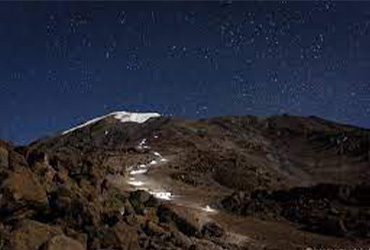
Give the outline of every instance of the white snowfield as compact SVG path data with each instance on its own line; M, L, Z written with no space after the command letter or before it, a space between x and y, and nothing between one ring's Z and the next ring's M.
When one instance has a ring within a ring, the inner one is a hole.
M64 131L62 134L64 135L71 132L89 125L97 122L105 118L109 117L114 116L115 119L119 120L124 123L127 122L143 123L153 117L158 117L162 116L158 113L132 113L123 111L119 111L117 112L113 112L104 116L98 117L84 123L68 130Z

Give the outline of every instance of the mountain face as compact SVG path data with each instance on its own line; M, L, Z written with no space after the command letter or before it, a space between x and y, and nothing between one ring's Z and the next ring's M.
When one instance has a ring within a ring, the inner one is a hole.
M277 116L273 117L221 117L197 120L189 120L178 117L163 117L156 113L142 114L117 112L93 120L55 136L36 141L25 147L15 147L0 140L0 249L204 249L300 249L326 247L336 248L365 247L370 245L370 139L370 130L333 123L316 117Z

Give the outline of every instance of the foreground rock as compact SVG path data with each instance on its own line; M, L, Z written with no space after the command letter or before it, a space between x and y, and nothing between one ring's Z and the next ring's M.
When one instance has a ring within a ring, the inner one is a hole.
M48 250L85 250L85 249L81 243L76 240L70 238L65 236L66 235L59 235L52 238L47 242L43 248L43 249Z
M63 233L61 228L30 220L25 220L17 224L13 232L10 233L9 245L9 249L20 250L37 250L41 248L44 244L54 237Z

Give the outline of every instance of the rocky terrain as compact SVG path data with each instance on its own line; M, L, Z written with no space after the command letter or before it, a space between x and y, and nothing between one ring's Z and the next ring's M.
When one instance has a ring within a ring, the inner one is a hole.
M115 114L106 116L65 132L39 140L25 146L14 146L10 142L0 141L0 249L164 249L206 250L211 249L263 249L350 248L370 246L370 141L370 130L338 124L315 117L278 116L274 117L221 117L198 120L189 120L177 117L147 117L143 120L123 120Z

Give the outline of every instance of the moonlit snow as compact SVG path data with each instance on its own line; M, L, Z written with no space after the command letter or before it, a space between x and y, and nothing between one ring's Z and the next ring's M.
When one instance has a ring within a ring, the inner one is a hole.
M146 145L145 145L147 140L145 137L139 144L137 147L137 148L142 149L149 149L150 147Z
M63 132L62 134L64 135L71 132L89 125L99 121L105 118L113 116L116 119L121 121L122 122L126 122L143 123L153 117L158 117L162 116L158 113L133 113L122 111L118 111L120 112L114 112L107 115L95 118L82 124L70 129Z
M139 170L134 170L130 171L130 175L138 175L146 173L148 170L146 169L137 169Z
M143 186L145 183L141 181L129 181L128 183L133 186Z
M147 139L145 138L143 139L142 140L139 144L139 146L141 146L145 145Z
M161 115L157 113L137 113L121 112L117 112L115 113L111 113L114 114L114 117L122 122L130 122L143 123L153 117L158 117Z
M154 152L153 154L158 157L162 158L161 154L158 152Z
M148 181L148 177L143 179L140 175L146 174L148 171L148 169L156 165L161 162L169 161L163 157L159 152L153 151L151 153L155 158L144 164L140 163L134 166L132 166L127 169L130 175L129 180L126 182L137 190L144 190L148 192L156 198L159 199L169 201L174 200L174 196L172 193L165 189L154 187L152 183ZM197 206L197 208L207 213L213 213L217 211L208 205L205 207L201 207ZM145 138L139 142L137 147L142 148L146 147L151 148L146 145L147 139Z
M161 191L149 191L149 193L153 195L156 198L164 200L172 200L172 196L171 192Z
M135 166L128 168L129 174L132 177L129 177L129 181L127 181L128 184L140 190L145 190L158 199L164 200L168 200L168 201L173 199L173 197L172 193L165 190L152 189L150 188L150 184L143 181L136 179L141 177L139 177L139 175L146 174L149 168L159 163L160 162L166 161L159 152L152 152L152 153L155 157L155 159L154 159L149 162L145 164L139 164ZM147 139L145 138L139 142L138 147L139 148L150 148L150 147L146 145Z
M208 204L205 208L202 208L202 210L208 213L212 213L216 212L216 210L211 208Z

